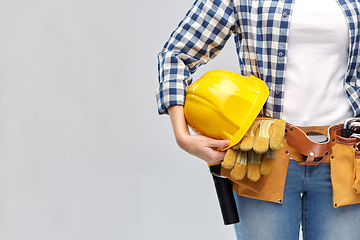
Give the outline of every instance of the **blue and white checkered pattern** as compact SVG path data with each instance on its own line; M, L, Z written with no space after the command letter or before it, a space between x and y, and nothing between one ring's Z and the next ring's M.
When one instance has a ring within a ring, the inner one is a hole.
M245 76L254 75L264 79L270 91L270 95L264 107L264 114L270 117L281 118L282 114L285 78L285 72L290 22L293 4L293 0L196 0L192 7L175 31L171 34L170 38L158 56L159 64L159 87L157 93L158 110L160 114L166 113L169 106L184 104L187 86L192 82L192 75L200 65L205 64L217 55L230 37L234 35L240 67L240 73ZM359 0L337 0L345 14L349 25L350 39L350 49L348 69L344 81L344 89L354 110L356 116L360 116L360 86L359 35L360 19L359 15L360 5Z

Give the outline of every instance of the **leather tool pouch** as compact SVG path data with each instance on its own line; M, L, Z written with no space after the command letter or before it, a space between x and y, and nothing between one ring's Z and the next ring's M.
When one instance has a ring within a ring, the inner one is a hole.
M246 178L240 181L233 180L230 175L230 171L223 168L221 170L221 175L228 177L233 182L233 190L242 196L273 202L282 203L285 184L289 160L290 157L299 162L299 165L314 165L330 162L331 170L331 178L333 190L333 206L338 207L351 204L360 203L360 152L357 147L360 139L354 138L344 138L340 136L342 125L336 125L329 127L294 127L287 125L287 133L283 142L284 147L276 151L273 172L267 176L262 176L258 182L253 182ZM315 143L308 139L306 135L309 132L317 132L328 136L328 141L324 143Z
M331 176L333 191L333 203L334 207L338 207L351 204L360 203L360 150L358 149L359 139L357 138L345 138L340 136L341 132L341 124L340 127L335 128L333 131L337 132L336 139L336 143L333 147L333 152L330 157L331 171Z
M266 176L262 176L257 182L252 182L246 177L242 180L235 180L231 178L230 174L230 170L221 167L221 174L222 175L228 178L232 181L233 189L238 195L272 202L281 203L283 202L283 196L286 178L288 166L289 158L289 148L286 144L284 147L279 150L275 151L275 160L273 169L271 174ZM283 141L286 143L286 140Z
M342 124L329 127L294 127L289 125L286 136L287 142L290 147L290 157L300 162L299 165L316 165L325 162L330 162L331 172L331 177L333 192L333 207L338 207L353 204L360 203L360 151L358 148L359 138L347 138L341 137ZM328 136L328 141L324 143L317 143L313 142L306 137L306 133L310 132L316 132ZM304 155L307 157L305 161ZM321 159L317 161L316 159Z

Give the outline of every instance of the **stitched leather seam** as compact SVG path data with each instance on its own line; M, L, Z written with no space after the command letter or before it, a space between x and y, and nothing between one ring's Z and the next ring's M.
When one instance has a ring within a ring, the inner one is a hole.
M336 182L333 170L329 171L331 172L331 176L333 189L333 205L336 206L337 204L337 189ZM335 147L333 147L333 154L334 158L330 159L330 163L331 163L330 167L332 166L336 167L334 166L335 164Z

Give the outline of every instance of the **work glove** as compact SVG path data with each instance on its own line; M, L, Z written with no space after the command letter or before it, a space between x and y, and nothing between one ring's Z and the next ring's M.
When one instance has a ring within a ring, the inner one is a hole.
M227 169L231 169L230 176L235 180L242 180L247 175L248 179L255 182L259 180L262 175L267 175L271 174L274 165L275 155L275 151L283 147L283 143L282 143L285 134L286 122L283 120L268 118L258 117L253 123L243 138L239 143L228 150L222 163L222 166Z

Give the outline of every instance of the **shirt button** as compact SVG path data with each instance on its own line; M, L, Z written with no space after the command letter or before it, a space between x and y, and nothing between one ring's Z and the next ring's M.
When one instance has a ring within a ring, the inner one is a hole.
M275 94L278 95L281 93L278 91L276 91Z
M283 55L282 51L281 53L280 51L278 54L279 57L282 57Z
M360 63L357 67L357 71L360 72Z
M283 12L282 16L285 18L286 16L287 18L287 12Z

